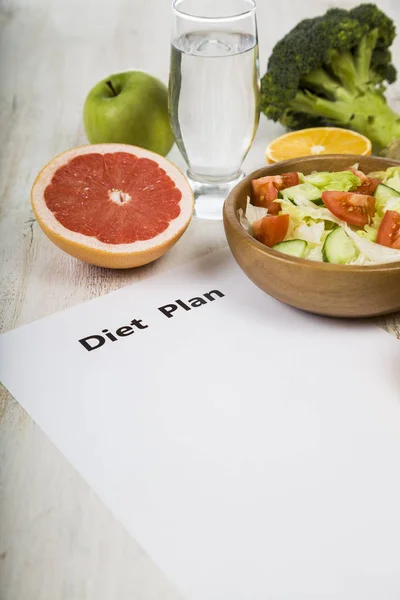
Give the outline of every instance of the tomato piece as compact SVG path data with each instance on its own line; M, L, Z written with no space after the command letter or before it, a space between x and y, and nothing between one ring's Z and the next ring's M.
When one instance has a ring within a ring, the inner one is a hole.
M278 191L279 187L282 183L281 176L268 176L257 179L251 181L252 185L253 197L254 200L261 200L261 198L265 196L267 191L272 189L271 186L272 186Z
M368 178L366 182L365 182L355 189L354 193L360 194L371 195L375 192L376 187L381 183L381 180L376 178Z
M266 216L259 220L253 223L253 233L255 238L267 246L271 247L280 242L283 241L287 233L289 225L289 214L282 214L284 215L272 216Z
M262 184L257 190L257 194L254 194L254 198L253 202L255 206L260 206L268 209L269 214L278 214L281 209L281 204L274 201L278 198L278 189L273 181L269 181ZM253 188L254 191L254 185Z
M299 175L298 172L287 172L289 173L285 173L281 176L282 178L282 185L279 189L283 189L297 185L300 183Z
M278 197L279 191L298 184L300 183L298 172L289 172L281 175L267 176L252 181L253 199L253 203L257 206L261 206L267 208L270 214L278 214L281 209L281 205L275 201Z
M372 196L350 192L326 191L322 193L322 200L332 214L349 224L361 227L371 222L375 211L375 198Z
M391 247L395 249L400 249L400 214L396 211L392 211L388 210L385 214L382 221L378 231L377 239L377 243L386 246Z
M296 172L290 172L280 175L266 176L252 181L253 191L256 195L259 189L265 184L271 182L280 190L299 184L299 174Z

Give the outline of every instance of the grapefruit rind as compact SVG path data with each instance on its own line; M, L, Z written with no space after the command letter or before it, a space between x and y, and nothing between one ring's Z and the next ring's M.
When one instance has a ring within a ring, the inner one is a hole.
M50 240L62 250L78 259L101 267L121 269L140 266L151 262L159 258L175 244L187 228L193 215L194 209L194 196L189 183L181 171L167 159L150 151L134 146L123 144L94 144L71 149L57 156L44 167L37 177L32 187L31 198L32 207L36 218L41 228ZM62 225L47 206L44 197L44 193L54 174L58 169L69 162L75 156L94 153L104 154L124 151L140 158L147 158L156 162L174 182L176 186L181 192L182 196L179 203L180 213L178 217L172 220L164 231L149 240L135 242L127 244L108 244L100 241L94 237L72 231Z

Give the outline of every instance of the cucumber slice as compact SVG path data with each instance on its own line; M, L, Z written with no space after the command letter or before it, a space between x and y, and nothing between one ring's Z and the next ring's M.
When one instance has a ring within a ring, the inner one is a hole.
M286 254L297 257L302 258L304 257L307 249L307 242L303 240L297 239L293 239L295 240L290 240L281 242L274 245L273 249Z
M391 176L387 176L385 181L385 185L394 189L395 191L400 192L400 172L399 167L393 167L388 169L388 171L394 172Z
M325 262L336 264L346 264L357 257L357 250L349 236L346 233L341 227L338 227L330 232L326 238L322 251L324 263Z
M385 202L390 198L396 197L400 197L400 193L395 190L387 185L380 183L376 188L374 194L374 198L375 196L376 200Z
M303 196L308 200L313 202L321 200L321 191L315 186L310 183L306 182L305 183L299 184L282 190L282 195L290 201L295 202L295 198L298 196Z
M400 193L394 189L384 184L379 184L376 188L374 194L375 200L376 210L380 216L384 216L383 215L386 209L386 206L389 200L395 198L399 198L399 205L400 203Z

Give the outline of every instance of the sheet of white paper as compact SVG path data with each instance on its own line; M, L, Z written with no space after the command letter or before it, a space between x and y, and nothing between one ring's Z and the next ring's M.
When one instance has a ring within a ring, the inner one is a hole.
M372 324L324 319L298 312L268 297L247 280L226 250L0 336L0 378L3 383L189 600L399 600L400 594L400 343ZM88 352L78 340L129 325L135 318L143 328ZM188 311L180 305L169 319L158 307L184 302L214 290L224 295Z

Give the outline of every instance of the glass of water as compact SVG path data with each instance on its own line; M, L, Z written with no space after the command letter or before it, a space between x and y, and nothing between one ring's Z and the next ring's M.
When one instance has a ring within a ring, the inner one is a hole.
M177 145L188 166L187 174L195 195L195 216L202 218L222 219L222 206L225 198L231 189L244 175L241 169L243 161L250 148L256 132L259 120L259 80L258 43L255 0L173 0L173 22L169 87L169 107L170 119Z

